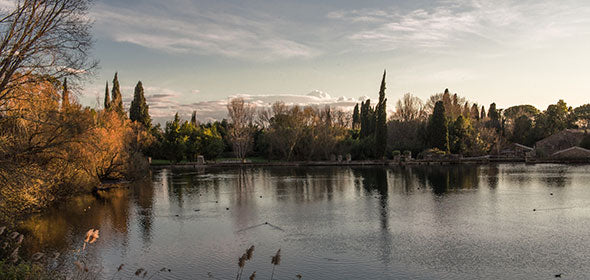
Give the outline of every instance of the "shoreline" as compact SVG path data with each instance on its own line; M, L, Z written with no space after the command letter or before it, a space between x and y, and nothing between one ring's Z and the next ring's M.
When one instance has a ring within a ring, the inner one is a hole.
M590 159L535 159L513 158L462 158L464 159L418 160L401 161L397 160L378 160L346 161L295 161L291 162L285 161L271 162L233 162L213 162L202 164L191 162L168 164L150 164L150 168L198 169L205 168L232 167L297 167L330 166L421 166L451 165L464 164L488 164L511 163L542 164L590 164Z

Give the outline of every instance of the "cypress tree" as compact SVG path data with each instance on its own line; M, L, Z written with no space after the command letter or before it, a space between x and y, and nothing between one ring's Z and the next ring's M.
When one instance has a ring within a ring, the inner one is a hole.
M484 106L482 104L481 110L480 114L481 113L480 119L483 120L486 118L486 114Z
M372 135L374 131L375 125L375 120L373 111L370 105L370 99L368 99L362 104L361 109L361 133L360 131L361 138L364 138Z
M352 118L352 128L355 129L359 126L360 120L359 104L357 103L354 108Z
M441 101L437 101L435 105L433 113L428 124L428 134L429 142L432 148L437 148L448 153L449 149L449 137L447 119L446 121L444 103Z
M359 115L360 121L360 138L364 138L366 136L364 135L366 132L366 118L367 112L365 104L367 102L361 102L360 109L360 117Z
M386 71L384 71L379 93L379 100L375 110L375 126L376 148L376 158L382 158L385 154L387 143L387 127L386 120L387 122L386 103L385 93L386 85L385 81L386 75Z
M122 114L124 113L123 107L122 96L120 90L120 88L118 78L118 73L115 73L114 80L113 78L112 97L112 108L116 111Z
M474 119L479 120L480 118L480 116L478 106L477 104L473 104L471 108L471 118Z
M491 104L490 104L487 115L490 119L495 120L499 119L498 118L498 113L496 109L496 105L497 104L493 103Z
M139 81L136 86L134 92L134 98L131 104L130 109L129 116L132 121L136 121L144 125L145 127L150 128L151 126L151 119L149 115L149 107L146 102L144 95L144 90L141 81Z
M110 109L111 105L110 95L109 92L108 86L108 82L107 80L105 89L104 106L105 110L106 110Z
M488 109L489 125L491 127L495 128L497 132L501 131L502 126L500 118L500 114L499 110L496 109L496 103L491 103Z
M62 108L67 108L65 107L69 106L69 93L67 83L67 78L64 78L63 88L62 99Z

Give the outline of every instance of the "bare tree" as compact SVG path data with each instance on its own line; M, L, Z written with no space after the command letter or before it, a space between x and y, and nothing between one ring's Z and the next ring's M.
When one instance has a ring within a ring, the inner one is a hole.
M41 80L59 80L67 77L74 82L87 75L97 66L97 61L90 61L90 53L93 43L91 32L92 21L88 18L88 11L92 0L15 0L12 8L0 11L0 111L5 111L7 101L16 97L13 89L27 83L37 83Z
M418 119L422 119L426 117L424 109L423 101L409 93L406 93L401 99L397 101L396 107L396 111L393 117L404 122L412 121Z
M243 161L250 150L253 142L253 123L254 115L256 111L254 106L245 102L243 98L236 98L229 101L227 106L230 123L230 127L228 133L230 140L232 143L235 155Z

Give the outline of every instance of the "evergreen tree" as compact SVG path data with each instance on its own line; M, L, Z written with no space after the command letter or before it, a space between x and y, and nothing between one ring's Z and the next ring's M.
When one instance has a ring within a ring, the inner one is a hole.
M192 124L196 127L197 126L197 122L196 111L193 111L191 117L190 123Z
M511 141L517 143L527 145L532 145L534 144L531 139L531 132L533 128L533 122L529 117L525 115L521 115L521 116L517 118L514 122L514 127L512 133Z
M368 99L362 104L361 109L361 129L360 134L361 138L363 138L368 137L373 135L375 127L375 113L373 109L370 104L370 99Z
M124 113L123 106L122 97L119 84L118 77L118 73L115 73L114 80L113 78L112 97L112 105L111 107L116 111L122 114Z
M162 149L166 159L171 160L176 162L180 162L184 158L184 154L186 150L186 140L183 136L181 132L181 125L180 119L178 113L176 113L173 121L166 122L166 126L164 132L164 137L162 145Z
M473 104L471 108L471 118L477 120L481 119L480 118L480 116L478 106L477 104Z
M360 119L359 104L357 103L354 108L352 118L352 128L355 129L360 125Z
M385 93L386 85L385 83L386 73L384 70L383 77L381 83L379 95L379 100L375 110L375 126L376 148L376 158L382 158L385 154L387 143L387 123L386 102Z
M141 80L136 85L134 92L134 98L131 103L129 114L129 116L132 121L136 121L142 124L147 128L151 128L151 119L149 113L149 107L146 103L146 100L144 96L144 91Z
M481 111L480 119L483 120L486 118L486 112L484 107L482 104Z
M67 108L65 107L69 106L69 93L67 83L67 78L64 78L63 88L62 99L62 108Z
M370 109L370 99L369 99L364 102L361 102L360 121L360 138L364 138L368 136L370 133L370 126L371 128L370 121L371 114Z
M429 143L432 148L437 148L448 153L449 149L449 137L447 120L445 116L445 109L443 101L438 101L435 105L434 110L429 122L428 127L428 133Z
M496 109L496 103L491 103L488 109L488 116L489 120L488 123L488 127L494 128L498 132L500 132L502 128L502 125L500 117L500 111Z
M493 120L498 120L498 113L496 109L496 105L497 104L493 103L491 104L490 104L487 115L488 117L489 118Z
M112 104L111 103L109 91L108 85L108 81L107 80L105 89L104 106L105 110L111 109L110 108Z

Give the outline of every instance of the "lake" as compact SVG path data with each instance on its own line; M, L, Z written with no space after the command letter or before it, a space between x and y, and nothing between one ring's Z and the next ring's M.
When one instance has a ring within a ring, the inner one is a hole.
M67 203L57 206L31 218L21 225L28 235L25 244L29 251L61 252L60 259L70 267L82 246L85 232L91 228L100 229L100 238L83 251L92 271L100 271L98 279L111 279L120 264L126 264L114 278L129 279L140 266L152 272L164 267L171 270L156 275L153 279L235 279L238 271L238 258L253 244L255 248L252 260L246 262L242 280L256 270L257 279L269 279L273 268L271 257L280 247L281 261L274 271L274 279L295 279L299 273L304 279L552 279L561 272L565 279L590 278L590 165L545 165L501 164L397 167L292 167L229 169L184 170L154 169L151 178L129 188L76 197Z

